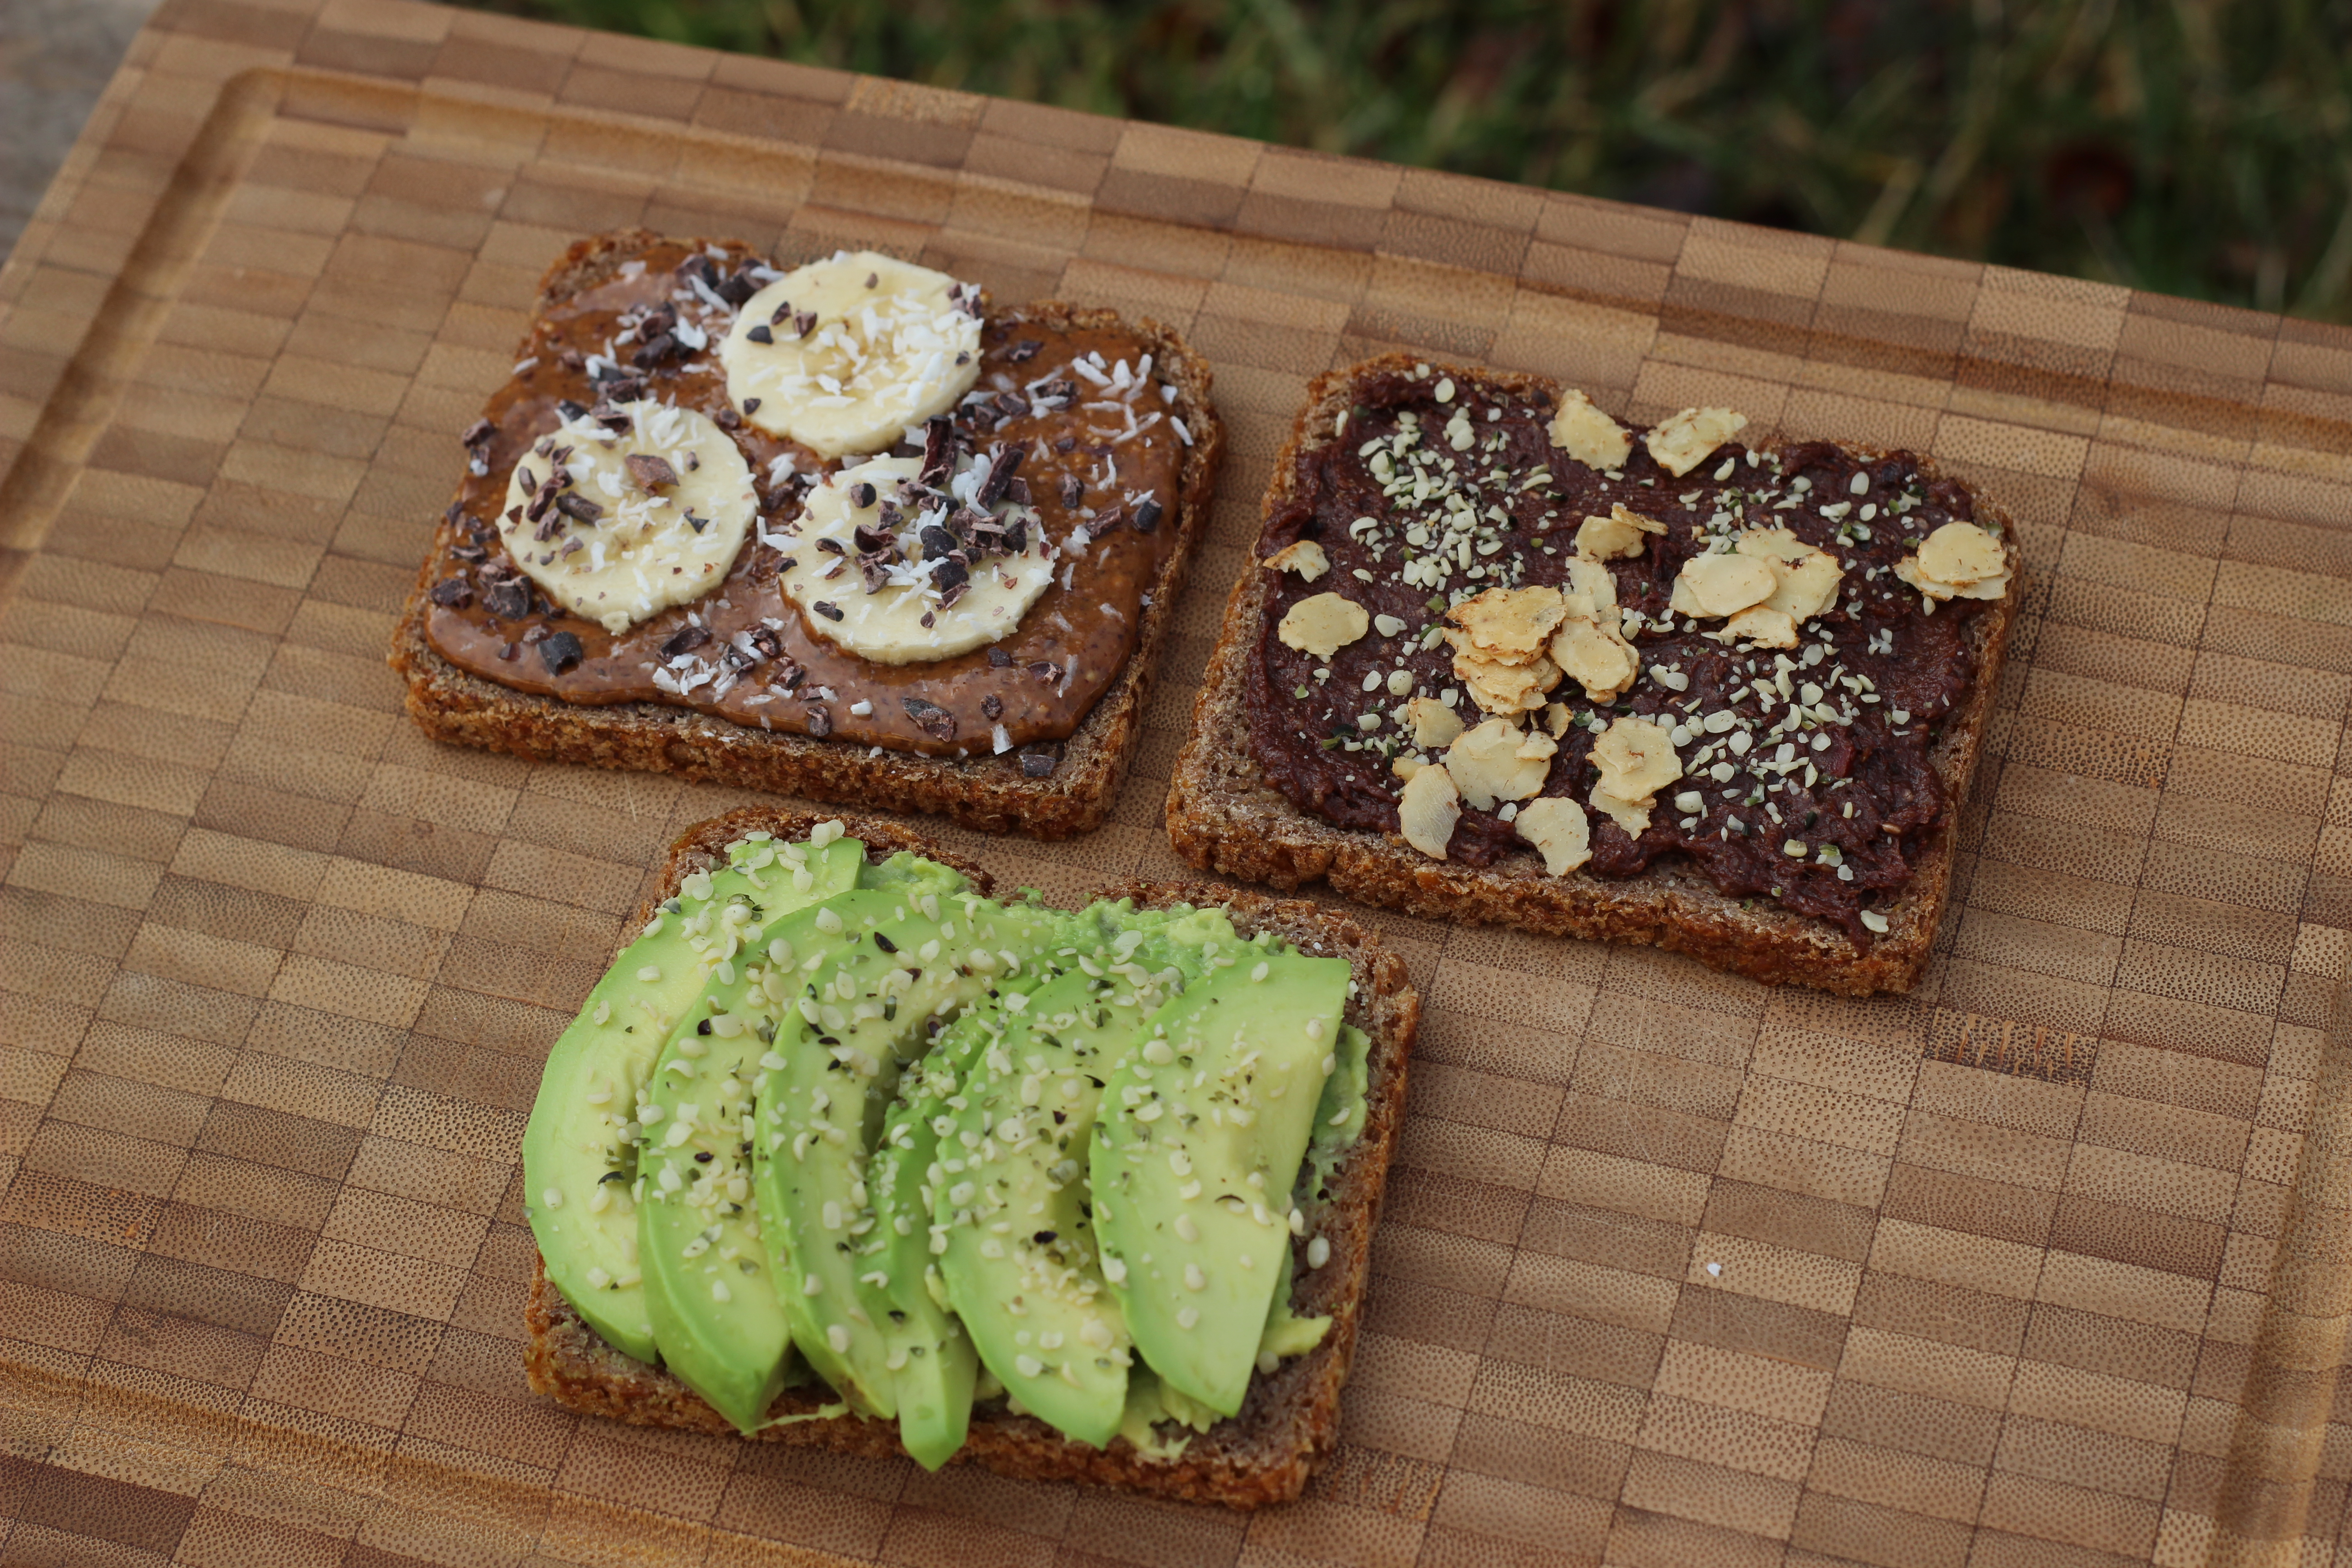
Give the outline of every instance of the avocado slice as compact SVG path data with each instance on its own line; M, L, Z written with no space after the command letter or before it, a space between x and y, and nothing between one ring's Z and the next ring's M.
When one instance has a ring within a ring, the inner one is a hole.
M859 1301L883 1328L902 1445L919 1463L934 1471L963 1446L979 1369L971 1339L949 1307L931 1254L930 1172L937 1145L936 1119L945 1114L974 1053L1002 1028L1000 1007L993 1001L968 1010L940 1033L929 1053L905 1069L866 1176L876 1224L860 1249ZM999 978L998 992L1036 984L1045 972L1034 970L1022 976Z
M1105 1274L1141 1354L1167 1385L1227 1416L1241 1409L1289 1237L1286 1212L1324 1085L1333 1068L1350 968L1343 960L1266 950L1212 976L1159 1010L1105 1089L1089 1154L1090 1183Z
M640 1102L638 1247L653 1335L669 1369L746 1434L756 1431L784 1379L792 1346L789 1323L778 1300L761 1215L753 1202L751 1142L778 1009L797 954L824 947L845 918L889 910L898 900L892 892L851 890L772 922L768 942L739 972L724 965L670 1036Z
M550 1053L522 1145L530 1225L551 1281L605 1342L641 1362L653 1363L658 1353L640 1285L635 1205L629 1193L638 1163L633 1111L640 1089L677 1022L696 1001L727 949L724 933L738 929L726 913L738 903L751 912L741 935L762 942L767 922L854 886L865 856L862 843L840 837L821 845L780 844L758 834L729 846L727 866L689 877L601 979Z
M1039 990L1029 1012L1004 1016L1002 1035L985 1043L964 1076L961 1110L951 1112L932 1170L933 1234L944 1247L938 1264L950 1302L982 1359L1022 1407L1078 1441L1103 1447L1116 1432L1123 1408L1130 1342L1122 1317L1101 1281L1083 1173L1099 1082L1144 1016L1132 1005L1116 1007L1117 983L1076 970Z
M934 1246L945 1245L939 1264L950 1299L983 1362L1024 1408L1077 1441L1106 1447L1123 1419L1131 1342L1121 1313L1103 1280L1086 1180L1090 1138L1103 1086L1138 1043L1142 1021L1203 971L1220 945L1242 946L1223 914L1188 915L1180 929L1168 914L1098 906L1093 950L1062 954L1074 968L1004 1018L1002 1036L978 1052L963 1077L962 1104L943 1125L934 1182Z
M876 1227L867 1168L905 1063L920 1055L956 1014L1025 967L1068 917L1034 904L999 906L972 894L959 898L905 892L841 900L824 961L812 972L804 963L793 978L801 982L780 1015L753 1135L758 1195L793 1339L813 1367L861 1414L887 1418L897 1411L891 1346L886 1339L887 1270L876 1268L858 1250Z

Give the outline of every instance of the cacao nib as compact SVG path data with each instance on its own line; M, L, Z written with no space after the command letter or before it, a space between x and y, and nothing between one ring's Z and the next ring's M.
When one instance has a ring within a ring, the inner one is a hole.
M473 600L473 590L464 576L451 576L437 582L430 591L429 597L434 604L446 607L462 608L470 605Z
M664 657L672 658L689 653L705 646L711 640L711 634L706 626L689 622L682 626L660 646Z
M520 619L530 612L530 595L528 584L518 578L499 583L486 588L483 595L483 605L492 616L508 620Z
M679 476L674 467L665 458L653 454L631 454L624 458L624 466L639 486L649 491L674 486L678 482Z
M901 699L902 706L909 718L927 736L943 744L952 742L956 737L958 726L954 716L945 709L925 700L909 696Z
M583 654L583 645L577 636L568 631L555 633L543 638L537 646L543 666L551 675L562 675L581 664Z
M992 455L989 476L975 495L974 505L982 509L992 508L1003 497L1006 488L1027 454L1027 447L1022 444L998 448Z
M926 422L924 447L918 480L923 485L935 488L943 488L955 469L956 437L952 422L945 416L935 416Z
M822 739L829 737L833 731L833 721L829 708L823 702L812 702L807 705L805 720L807 733L814 738Z

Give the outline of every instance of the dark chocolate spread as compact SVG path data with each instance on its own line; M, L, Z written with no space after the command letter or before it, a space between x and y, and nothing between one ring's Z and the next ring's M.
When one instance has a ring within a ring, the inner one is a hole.
M947 423L958 451L991 455L1014 478L990 500L1031 512L1058 553L1054 581L1006 638L969 654L926 663L884 666L838 648L780 591L775 575L811 482L841 465L763 432L730 405L717 351L736 307L776 275L745 253L662 245L615 278L537 317L519 370L466 436L469 473L437 534L425 631L432 647L454 664L486 679L582 704L659 700L753 726L938 755L987 754L1011 745L1040 773L1123 666L1135 645L1149 587L1177 544L1174 517L1185 443L1162 384L1144 368L1149 345L1125 331L1059 328L1009 313L984 320L979 381ZM600 624L561 611L515 566L495 524L515 462L562 421L562 404L593 407L650 397L702 412L728 431L753 472L761 513L725 579L701 598L609 635ZM903 443L894 452L920 458L925 446ZM1002 456L1024 447L1016 470Z
M1600 774L1588 757L1597 735L1621 715L1685 727L1685 777L1658 791L1648 829L1633 837L1598 809L1589 812L1592 875L1630 879L1663 857L1687 857L1727 896L1769 898L1870 941L1861 913L1909 881L1916 845L1948 810L1947 788L1928 758L1939 730L1976 675L1966 625L1986 604L1962 598L1923 612L1922 596L1892 570L1938 526L1976 520L1969 492L1902 452L1863 460L1829 443L1798 443L1762 452L1728 443L1677 480L1638 441L1615 479L1550 445L1549 398L1496 398L1470 382L1457 395L1440 374L1388 373L1368 382L1339 436L1301 452L1294 500L1265 519L1258 558L1309 538L1327 552L1332 570L1313 583L1282 573L1248 673L1251 745L1268 783L1305 809L1342 826L1397 832L1402 785L1391 761L1414 750L1401 711L1406 697L1454 692L1465 723L1481 721L1438 633L1450 605L1492 587L1566 586L1578 523L1619 503L1667 525L1638 556L1609 562L1643 672L1629 692L1598 706L1570 679L1551 692L1569 717L1541 793L1587 804ZM1720 537L1749 529L1783 528L1836 557L1844 574L1835 604L1801 627L1796 648L1744 647L1706 637L1724 624L1671 616L1666 606L1681 564ZM1325 591L1344 594L1375 617L1374 629L1326 660L1282 643L1276 626L1294 604ZM1447 858L1477 868L1528 847L1504 816L1464 806ZM1450 516L1453 543L1441 581L1407 583L1402 568L1444 545ZM1736 757L1726 744L1694 769L1701 747L1731 733L1705 725L1710 713L1748 736ZM1798 839L1810 848L1801 862L1784 847ZM1466 411L1470 443L1452 441Z

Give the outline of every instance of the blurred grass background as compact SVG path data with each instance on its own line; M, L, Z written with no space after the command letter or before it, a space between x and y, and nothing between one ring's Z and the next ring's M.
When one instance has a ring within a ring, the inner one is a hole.
M2352 5L2340 0L467 0L509 12L1717 216L2326 319L2352 321Z

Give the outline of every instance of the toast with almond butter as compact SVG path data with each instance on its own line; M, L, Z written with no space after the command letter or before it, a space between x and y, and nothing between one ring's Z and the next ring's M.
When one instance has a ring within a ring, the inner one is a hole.
M1205 364L1167 327L1055 300L999 310L976 288L875 252L845 252L780 271L742 246L625 230L578 242L548 270L511 378L464 437L464 473L395 630L389 658L405 679L410 716L435 738L531 758L635 770L950 817L969 827L1053 839L1087 831L1103 821L1130 760L1173 605L1202 529L1223 442Z

